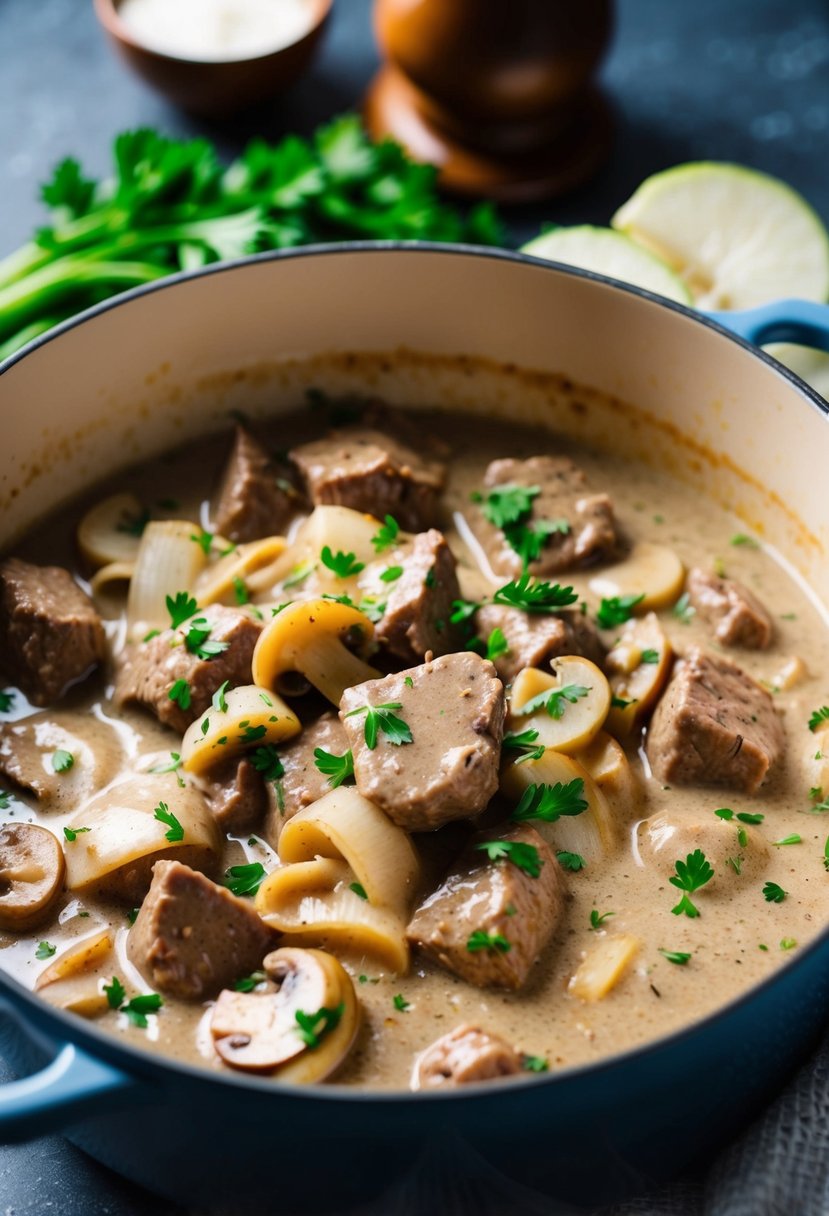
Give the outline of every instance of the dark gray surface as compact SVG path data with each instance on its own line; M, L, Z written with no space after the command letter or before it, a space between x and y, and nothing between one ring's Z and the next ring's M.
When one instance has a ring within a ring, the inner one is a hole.
M689 158L732 159L784 176L829 220L829 4L822 0L621 0L618 34L603 77L618 111L618 139L610 162L591 184L566 200L508 214L511 237L516 242L535 234L541 220L604 222L646 174ZM126 73L107 48L92 16L91 0L0 0L0 256L26 239L41 220L36 189L56 161L73 153L95 174L106 172L112 136L122 128L150 124L172 133L205 132L231 155L252 132L277 137L288 130L309 131L326 117L356 105L376 62L369 26L370 0L338 0L326 43L311 73L285 101L228 125L200 125L176 113ZM0 1149L0 1216L167 1216L170 1207L117 1179L57 1138L46 1138L28 1146Z

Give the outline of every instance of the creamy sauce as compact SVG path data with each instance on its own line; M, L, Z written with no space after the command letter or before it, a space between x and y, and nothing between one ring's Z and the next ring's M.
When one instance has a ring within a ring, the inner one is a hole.
M337 1081L375 1088L407 1087L415 1054L464 1020L500 1034L524 1053L546 1058L553 1069L603 1058L676 1029L714 1010L775 970L824 926L829 908L829 879L822 861L829 819L810 812L810 763L816 740L807 727L810 712L826 702L829 634L821 608L772 551L730 542L745 526L665 472L601 457L533 431L476 420L473 441L468 420L436 417L428 424L452 445L443 527L460 563L462 591L471 597L492 584L464 525L472 491L480 490L485 467L493 457L567 453L585 469L594 487L609 492L627 538L669 545L688 567L718 564L756 593L775 621L775 639L768 651L722 650L699 617L684 623L668 609L659 618L678 654L694 643L727 655L763 684L771 687L785 662L795 655L804 660L809 673L791 689L773 694L786 731L786 760L769 783L753 796L715 789L665 788L651 776L638 739L629 746L629 759L641 781L642 795L635 814L620 833L621 847L604 862L567 876L568 899L562 923L523 991L513 994L474 989L445 971L415 963L409 976L386 975L369 959L345 959L365 1014L360 1039ZM799 834L802 843L768 847L768 857L750 857L739 875L726 866L696 898L701 915L695 920L670 913L679 894L642 846L638 824L659 811L697 813L715 832L732 829L737 854L737 823L723 825L713 812L722 807L766 816L754 831L771 843ZM116 931L119 970L134 991L149 990L126 959L127 909L66 893L57 923L21 938L0 940L0 964L30 987L47 964L34 958L38 942L45 939L60 949L108 924ZM214 488L211 471L220 471L227 444L220 440L166 456L152 467L118 479L118 490L133 489L157 517L195 518ZM205 1023L210 1004L191 1006L169 999L147 1031L131 1026L122 1014L106 1013L99 1023L113 1032L173 1056L221 1069ZM59 723L63 708L88 710L111 735L112 757L127 772L141 753L174 751L181 738L142 713L127 713L116 720L101 680L77 693L49 717ZM635 962L623 981L603 1000L587 1005L567 990L570 979L598 937L629 932L643 942ZM66 512L40 527L16 553L34 561L76 565L73 533L78 518ZM59 834L71 815L66 803L39 814L35 801L13 792L3 819L37 821ZM246 838L228 842L222 868L245 859L275 865L273 851ZM307 414L272 429L273 447L284 448L314 431ZM783 904L766 902L761 887L771 880L789 893ZM567 575L561 581L572 584L595 610L586 575ZM687 966L671 964L659 949L692 953ZM114 638L120 604L112 599L107 608ZM156 505L165 495L179 500L174 513ZM608 916L597 930L589 927L593 909ZM403 1013L394 1007L396 993L410 1003ZM13 717L30 712L18 697ZM102 486L89 501L104 497Z
M142 44L150 49L182 58L204 61L223 61L249 58L270 53L296 42L307 33L314 21L314 4L309 0L122 0L117 13L130 31Z

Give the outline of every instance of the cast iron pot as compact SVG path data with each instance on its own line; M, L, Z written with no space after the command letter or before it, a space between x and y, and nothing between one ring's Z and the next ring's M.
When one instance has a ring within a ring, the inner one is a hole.
M93 480L227 422L228 408L276 414L312 383L335 392L377 392L403 404L443 402L467 411L530 419L623 454L658 460L744 515L829 602L829 423L826 402L750 342L793 341L829 349L829 308L795 302L717 320L599 277L519 256L461 247L365 245L302 249L208 269L134 291L66 323L6 362L0 370L0 545L10 548L20 531ZM342 1210L383 1190L433 1145L452 1145L451 1156L481 1159L533 1188L586 1203L618 1195L648 1178L666 1178L729 1137L771 1096L810 1049L829 1012L829 931L824 931L763 984L688 1029L595 1065L446 1094L368 1093L330 1087L293 1088L230 1073L210 1073L124 1045L92 1024L55 1010L0 972L0 1051L25 1078L0 1087L0 1136L11 1143L60 1129L93 1157L173 1200L262 1212ZM608 412L555 375L620 398Z

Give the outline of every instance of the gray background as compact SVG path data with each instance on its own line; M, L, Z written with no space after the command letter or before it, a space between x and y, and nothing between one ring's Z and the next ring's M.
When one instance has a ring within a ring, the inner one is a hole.
M780 175L804 193L824 218L829 221L829 3L825 0L619 0L618 32L602 77L617 109L617 143L608 164L590 184L565 200L506 214L513 244L536 234L542 220L604 222L647 173L690 159L736 160ZM107 172L112 135L124 128L150 124L175 135L201 131L214 139L225 154L233 155L253 133L276 137L287 131L309 132L320 121L356 105L377 61L369 21L370 0L338 0L325 44L311 72L285 101L227 125L197 124L168 107L129 76L111 54L96 26L90 0L0 0L0 257L24 241L42 220L37 188L56 161L72 153L95 175ZM120 1180L55 1137L28 1146L0 1149L0 1216L173 1216L168 1206Z

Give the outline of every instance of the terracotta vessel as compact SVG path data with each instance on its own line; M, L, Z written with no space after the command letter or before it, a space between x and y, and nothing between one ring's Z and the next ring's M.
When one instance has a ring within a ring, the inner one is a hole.
M607 104L592 80L609 44L613 26L613 0L514 0L509 5L500 0L376 0L374 15L376 34L387 61L372 84L365 105L366 121L373 136L391 135L402 142L414 157L440 165L442 185L455 192L518 201L560 193L579 183L598 167L609 149L611 126Z

